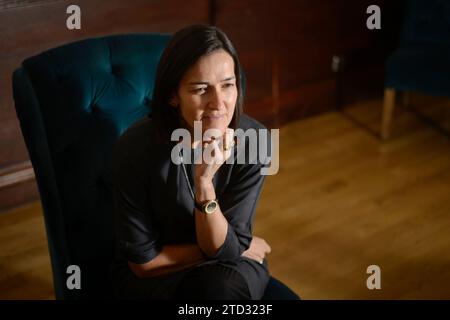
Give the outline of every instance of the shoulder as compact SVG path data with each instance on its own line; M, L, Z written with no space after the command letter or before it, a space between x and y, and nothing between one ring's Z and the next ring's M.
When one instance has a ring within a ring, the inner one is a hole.
M235 133L237 137L238 141L237 155L236 155L238 163L255 165L253 164L261 165L267 163L267 158L271 156L272 152L270 130L265 126L255 119L245 114L244 113L241 117L239 126Z
M113 149L113 160L117 162L124 159L138 159L144 157L151 149L154 139L154 126L152 120L147 117L139 120L126 129L120 136L116 142Z
M267 129L266 127L255 119L246 114L242 114L240 118L239 124L239 128L245 130L243 131L250 129L257 129L255 130L262 129Z
M267 146L265 147L270 149L270 130L265 126L255 119L245 114L243 114L240 119L240 121L236 135L244 140L246 145L250 142L252 136L257 142L257 146L259 147L264 144Z

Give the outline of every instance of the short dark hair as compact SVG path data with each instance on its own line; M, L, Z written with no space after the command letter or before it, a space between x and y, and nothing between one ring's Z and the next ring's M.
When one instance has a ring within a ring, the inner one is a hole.
M157 130L160 141L169 142L173 131L181 126L179 108L173 108L170 104L170 100L177 92L182 78L189 68L195 64L202 56L209 54L217 50L222 49L231 55L234 61L234 70L238 94L234 113L230 124L230 128L237 129L240 117L243 111L243 97L241 79L241 68L236 50L224 32L215 26L203 25L193 25L180 30L173 35L166 47L162 55L158 65L152 100L152 118Z

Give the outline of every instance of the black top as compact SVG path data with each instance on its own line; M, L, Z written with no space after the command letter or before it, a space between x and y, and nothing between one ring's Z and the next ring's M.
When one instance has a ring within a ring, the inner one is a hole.
M128 129L119 139L115 147L113 161L114 202L117 250L116 256L119 263L130 262L141 264L149 261L158 255L163 245L189 243L196 243L194 212L194 204L182 166L171 161L171 154L176 141L165 144L157 143L155 127L150 118L146 118ZM245 144L246 160L244 164L237 164L238 147L233 147L233 156L235 160L233 164L224 163L214 177L213 182L221 210L229 224L225 242L214 257L203 263L218 263L229 266L242 274L247 280L252 297L261 297L269 278L266 260L262 265L251 259L241 257L242 252L248 248L252 239L252 227L257 203L265 177L260 171L266 160L249 163L249 140L247 136L244 140ZM242 115L239 127L244 130L251 129L266 129L263 125L246 115ZM195 189L194 180L194 164L185 164L191 186ZM270 151L270 138L266 138L269 144L265 147Z

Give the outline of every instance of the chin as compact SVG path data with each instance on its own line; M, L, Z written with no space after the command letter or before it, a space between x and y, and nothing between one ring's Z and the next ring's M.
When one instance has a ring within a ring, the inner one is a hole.
M226 123L222 122L218 123L210 122L212 121L206 121L208 122L203 121L202 123L202 127L203 131L205 131L209 129L215 129L219 130L222 134L225 133L225 132L227 128L228 127Z

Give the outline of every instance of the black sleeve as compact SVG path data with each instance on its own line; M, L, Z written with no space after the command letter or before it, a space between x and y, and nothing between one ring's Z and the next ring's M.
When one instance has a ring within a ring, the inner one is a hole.
M119 256L126 259L130 262L141 264L145 263L153 259L160 253L161 249L158 243L158 235L151 220L152 215L149 203L149 189L150 185L148 177L146 173L145 162L142 157L125 147L116 146L113 158L113 185L116 243Z
M236 164L233 170L232 177L229 184L225 190L220 196L219 203L221 210L228 222L228 230L224 244L211 259L228 260L233 260L239 258L243 252L249 248L252 238L253 223L257 204L265 178L261 173L261 168L270 166L266 164L267 158L255 164ZM270 150L270 133L268 139L268 150Z
M224 192L219 200L221 209L228 222L228 230L224 243L217 253L211 259L228 260L238 259L243 252L249 248L252 237L252 227L257 203L264 180L265 176L260 174L260 170L261 166L255 165L244 167L240 174L241 178L230 188Z

